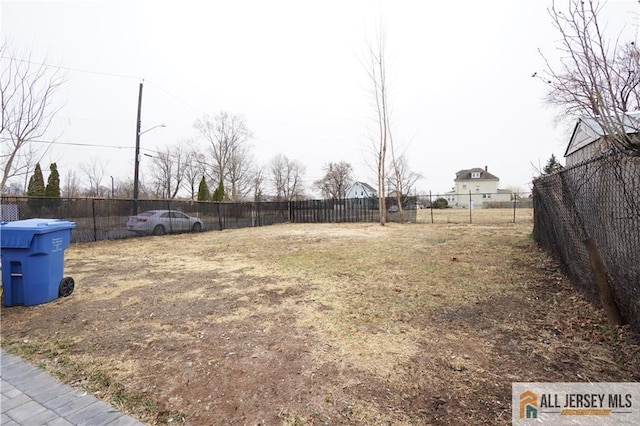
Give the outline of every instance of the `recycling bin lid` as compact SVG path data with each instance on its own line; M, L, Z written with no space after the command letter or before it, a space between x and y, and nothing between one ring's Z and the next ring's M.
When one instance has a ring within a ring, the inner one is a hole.
M42 234L75 228L76 226L75 222L58 219L44 219L36 218L10 222L0 222L0 248L29 248L34 235L38 234Z

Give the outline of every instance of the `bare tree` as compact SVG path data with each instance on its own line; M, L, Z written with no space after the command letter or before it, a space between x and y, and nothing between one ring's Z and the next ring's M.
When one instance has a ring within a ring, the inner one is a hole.
M410 170L406 156L403 154L393 160L392 167L394 171L393 175L388 178L388 187L395 192L397 197L400 208L405 204L407 195L409 196L416 182L423 177L422 175L416 172Z
M386 206L385 191L387 152L388 147L391 142L391 138L390 115L388 97L388 88L386 80L386 67L385 52L386 36L381 25L375 38L375 44L367 43L367 57L365 60L364 65L371 83L371 95L373 99L373 105L377 127L376 133L372 140L376 154L377 183L378 187L378 197L380 213L380 225L384 226L386 222Z
M106 173L107 163L102 162L95 158L79 165L80 170L88 180L88 196L101 196L102 194L101 188L102 188L101 184Z
M255 202L263 201L264 195L265 175L265 171L264 167L259 167L254 170L252 179L253 181L253 198Z
M160 151L153 157L152 168L152 174L156 188L158 189L158 195L165 199L174 199L182 187L187 167L191 160L190 158L191 152L185 144L180 142L175 145L167 147Z
M546 69L540 77L550 87L547 99L549 103L560 108L563 116L573 117L590 117L601 126L612 149L617 150L640 150L640 142L637 135L640 124L628 118L626 113L640 108L640 52L635 40L619 44L618 38L612 43L606 36L598 18L603 7L598 0L569 0L568 7L564 10L557 9L555 2L549 10L552 23L561 35L559 50L563 55L559 65L553 66L545 57Z
M228 179L230 191L229 195L230 201L238 202L243 200L250 194L253 187L254 165L253 159L248 145L244 144L234 148L229 159L228 168Z
M29 54L25 59L18 59L14 53L8 51L7 45L4 41L0 47L0 91L2 111L1 115L0 138L2 145L0 155L2 166L2 171L0 179L0 189L4 188L9 178L25 175L33 164L34 153L38 150L31 146L31 142L44 136L47 132L55 115L60 111L61 107L55 105L54 98L64 81L58 69L53 70L48 66L34 62Z
M70 169L65 176L65 181L63 189L63 196L72 198L79 195L80 189L79 181L77 177L76 172Z
M282 154L277 154L271 161L269 166L271 174L270 178L274 189L277 201L293 201L304 197L304 190L302 180L305 171L305 167L297 161L289 159Z
M333 199L340 199L344 197L347 189L353 182L352 174L353 170L352 165L344 161L336 163L329 162L324 168L325 174L322 179L320 179L314 182L314 186L320 191L323 197Z
M183 188L188 192L191 199L194 200L197 198L199 183L202 177L205 173L204 157L198 148L194 140L188 139L184 141L188 151L188 156L185 163L183 184Z
M245 184L241 181L245 178L245 171L251 169L251 162L239 156L249 154L249 149L242 149L248 142L251 137L251 133L242 117L238 115L233 115L226 112L222 112L214 117L205 116L195 121L194 126L207 142L209 146L210 161L205 160L207 167L210 171L209 176L213 182L222 182L228 187L238 190ZM235 170L231 172L232 166Z

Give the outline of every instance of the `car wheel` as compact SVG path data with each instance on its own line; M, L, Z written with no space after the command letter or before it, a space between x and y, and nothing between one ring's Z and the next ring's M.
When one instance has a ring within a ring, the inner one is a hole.
M75 283L73 278L71 277L66 277L61 280L61 281L59 285L59 297L67 297L71 295L74 289Z
M165 234L165 229L163 225L157 225L153 230L153 235L159 236Z
M198 222L197 222L193 224L192 231L195 232L200 232L202 229L202 225Z

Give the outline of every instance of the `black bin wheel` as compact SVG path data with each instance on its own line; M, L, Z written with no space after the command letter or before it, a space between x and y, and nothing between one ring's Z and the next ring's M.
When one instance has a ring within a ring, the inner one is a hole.
M71 277L64 277L61 281L59 285L59 296L62 297L66 297L71 295L74 289L75 283L73 278Z

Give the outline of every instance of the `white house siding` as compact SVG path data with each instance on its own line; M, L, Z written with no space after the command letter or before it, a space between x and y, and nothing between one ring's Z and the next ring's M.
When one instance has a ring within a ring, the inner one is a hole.
M377 197L376 193L369 188L368 188L360 182L355 182L346 190L345 194L345 198L347 199L364 198Z
M454 182L454 194L448 193L448 200L454 198L455 202L448 204L452 207L471 208L481 208L486 207L486 203L506 201L510 201L511 197L510 193L506 193L498 190L498 185L499 179L491 174L485 169L475 168L477 169L464 170L457 173L457 176L463 175L464 176L468 175L472 176L474 172L480 174L480 177L461 178L457 177ZM468 195L471 191L471 197Z

